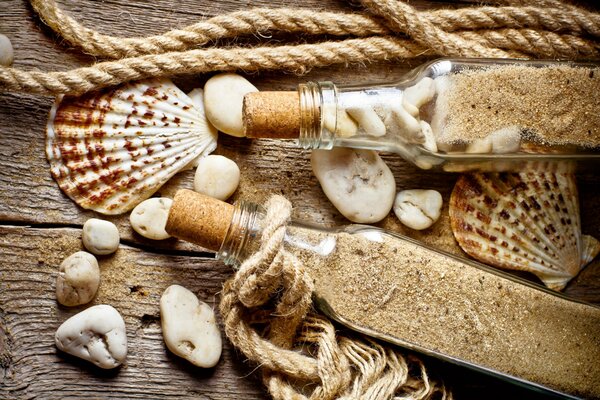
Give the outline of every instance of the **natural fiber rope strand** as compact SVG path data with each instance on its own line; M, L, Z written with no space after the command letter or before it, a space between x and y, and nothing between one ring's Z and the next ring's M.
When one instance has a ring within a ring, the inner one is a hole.
M385 348L368 338L340 336L331 322L323 317L309 313L311 303L312 281L297 258L282 247L283 239L291 211L291 204L281 196L274 196L266 204L266 226L263 230L260 249L243 263L235 275L224 286L220 308L227 336L235 346L251 360L261 366L266 386L274 399L322 400L342 398L375 400L392 397L396 393L415 399L429 398L435 393L441 393L442 398L451 397L444 387L430 381L421 362L413 358L406 358L395 350ZM252 326L251 318L253 314L271 310L267 336L260 335ZM293 349L295 344L312 347L314 356L301 354ZM418 367L420 376L409 376L409 366ZM278 346L274 346L273 337L284 338ZM269 296L263 294L267 287Z
M89 91L130 81L153 77L162 77L185 73L199 73L238 70L250 71L261 70L289 70L300 74L311 68L339 63L370 62L414 57L435 54L428 49L409 40L391 37L372 37L359 39L349 39L342 41L290 46L246 48L215 48L144 56L100 63L90 67L85 67L63 72L24 71L16 68L0 67L0 90L5 90L49 95L66 94L81 94ZM504 34L492 31L480 33L474 36L489 45L506 46L505 56L527 58L527 54L517 50L525 45L536 44L529 56L553 57L588 58L598 57L599 52L598 44L592 45L582 38L545 32L535 32L533 37L525 30L509 30ZM470 56L482 56L478 52L473 54L466 52ZM464 36L469 39L470 34L465 31Z
M589 58L598 56L598 42L571 34L559 34L542 30L520 29L462 31L449 33L438 27L428 18L426 13L419 13L407 4L393 0L364 0L364 4L385 19L390 27L411 36L414 40L380 36L304 45L271 47L264 46L251 49L227 48L217 48L134 57L65 72L53 72L29 71L0 67L0 89L45 94L78 94L132 80L186 73L200 73L218 70L237 70L284 69L302 73L313 67L323 66L340 63L375 61L433 55L480 57L548 57ZM581 16L576 25L587 31L597 32L596 14L580 12ZM91 38L91 43L101 43L104 37L96 32L82 27ZM55 7L50 9L58 20L68 20L61 10ZM579 12L576 8L562 7L559 11ZM360 33L360 28L346 28L348 32ZM556 0L545 0L546 4L555 4ZM313 22L321 14L313 13Z
M142 38L128 38L105 35L84 26L63 12L53 0L30 0L33 7L45 23L70 43L81 48L85 53L101 57L118 58L185 50L204 45L210 41L247 35L265 31L279 31L293 33L365 36L378 35L387 35L391 33L382 21L371 16L352 13L316 12L304 9L272 9L258 8L247 11L239 11L216 17L179 29L175 29L163 34ZM525 28L558 32L584 33L600 38L600 16L571 6L557 7L562 4L557 0L543 3L537 2L538 7L483 7L448 10L423 11L415 14L444 31L451 32L460 30L512 28L516 29ZM401 25L395 26L400 32L405 32L413 28L404 20ZM548 7L540 8L546 3Z

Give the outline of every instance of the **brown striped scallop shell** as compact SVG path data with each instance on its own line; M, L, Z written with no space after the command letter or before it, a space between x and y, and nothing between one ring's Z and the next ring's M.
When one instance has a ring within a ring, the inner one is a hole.
M51 173L61 189L81 207L94 210L104 214L118 214L126 212L142 201L149 197L175 174L200 157L208 154L216 148L217 131L206 119L200 95L193 100L167 79L129 83L115 88L76 97L59 97L51 110L46 133L46 154L50 164Z
M475 259L500 268L532 272L537 276L551 289L560 290L587 264L600 252L600 243L593 237L581 234L580 216L577 189L574 175L565 173L510 173L488 174L463 174L457 181L450 199L450 216L453 233L462 249Z

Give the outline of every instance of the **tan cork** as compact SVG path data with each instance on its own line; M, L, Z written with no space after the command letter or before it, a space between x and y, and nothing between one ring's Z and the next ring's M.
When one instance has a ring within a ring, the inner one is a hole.
M300 103L298 91L267 91L249 93L244 96L243 107L243 119L245 135L250 138L298 138L300 130Z
M166 226L166 230L170 235L199 245L213 251L218 251L224 241L233 216L234 206L220 200L189 190L179 190L175 196L169 214Z

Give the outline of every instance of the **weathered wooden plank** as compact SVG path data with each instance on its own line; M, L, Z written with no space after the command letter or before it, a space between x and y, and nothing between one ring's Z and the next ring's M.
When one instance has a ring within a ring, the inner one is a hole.
M118 308L126 319L131 350L126 367L114 372L101 371L73 358L57 353L52 338L56 326L76 311L56 306L53 288L57 266L61 259L80 247L80 229L30 229L22 227L0 227L0 398L199 398L212 399L265 397L264 391L254 377L242 379L252 371L227 343L221 363L209 372L191 366L167 351L162 342L158 317L158 298L169 283L181 283L212 304L223 280L229 275L228 269L214 260L200 257L202 249L174 240L155 242L143 239L132 232L126 216L111 218L118 225L124 242L148 250L159 249L160 255L123 245L117 254L101 260L103 282L96 302L106 302ZM44 154L44 126L52 98L2 93L0 97L0 223L32 224L41 227L67 226L78 227L95 213L81 209L62 194L50 176ZM294 202L296 218L331 225L347 223L324 196L310 169L309 154L288 143L239 139L221 136L217 152L236 160L242 169L242 183L234 197L261 202L271 193L282 193ZM83 23L107 33L126 36L155 34L195 22L202 18L255 6L289 6L333 10L349 10L347 2L311 0L290 2L252 1L157 0L152 2L121 0L84 0L76 2L60 0L61 6ZM63 70L91 63L95 60L72 49L40 23L24 0L3 0L0 9L0 32L9 36L15 48L15 67ZM253 74L248 77L262 90L290 89L303 80L331 80L344 84L392 81L424 60L418 59L405 62L353 65L351 73L343 66L314 70L301 77L289 73L271 72ZM506 398L531 398L530 394L521 392L494 379L485 379L464 370L441 366L437 372L455 387L460 398L483 398L491 391ZM398 190L410 188L433 188L442 192L446 204L455 179L453 175L423 172L392 155L385 155L386 160L395 174ZM378 225L455 253L460 253L450 231L447 211L433 229L419 232L404 228L392 214ZM600 206L599 175L580 175L583 231L600 237ZM600 303L600 261L595 261L565 291L575 297ZM193 172L184 172L173 179L160 193L171 197L179 187L192 187ZM187 90L204 83L208 75L176 78L177 83ZM447 3L441 1L410 1L420 9ZM161 253L177 250L190 251L191 258Z
M60 191L50 176L44 154L44 143L42 137L32 138L38 132L43 131L45 110L37 97L6 95L14 100L0 105L0 114L8 123L7 133L0 136L0 200L0 220L32 224L66 224L80 226L85 220L98 214L78 207ZM267 140L255 141L233 138L222 135L217 153L225 155L235 160L241 167L242 175L240 187L233 198L261 202L272 193L280 193L288 197L296 207L295 214L297 218L328 225L348 223L333 207L324 196L311 171L308 152L297 149L293 144ZM399 190L410 188L432 188L441 191L446 205L456 176L442 173L422 172L393 154L384 157L394 172ZM379 226L416 238L435 247L458 254L462 254L452 236L446 207L441 219L433 228L420 232L403 227L392 213ZM580 182L583 227L585 232L600 237L600 215L595 211L600 201L600 195L597 191L599 177L592 175L581 175ZM128 221L128 215L114 217L102 217L116 222L125 241L181 250L202 250L197 247L173 239L160 242L146 240L133 232ZM193 187L193 171L187 171L178 175L159 191L161 195L172 197L177 189ZM24 109L32 116L21 123L12 120ZM582 282L590 291L594 284ZM572 293L580 295L581 291L575 289ZM592 297L598 298L599 288Z
M222 359L214 369L200 369L175 356L165 348L162 338L158 305L161 293L171 284L179 284L188 288L209 304L216 305L221 285L232 271L213 259L157 254L122 245L114 255L100 257L101 283L98 295L89 305L72 308L60 307L55 300L55 282L59 264L64 257L81 248L79 229L65 228L42 229L0 226L0 341L0 399L79 399L85 397L113 399L186 398L217 399L264 398L265 394L254 371L255 366L246 363L225 339ZM111 304L120 311L126 321L129 351L125 366L113 371L101 370L86 362L60 352L55 348L53 339L56 328L70 316L93 304ZM428 359L426 363L432 375L444 379L463 399L478 399L492 391L507 398L537 398L532 393L465 369Z
M222 359L215 368L206 370L195 367L170 353L163 343L160 325L159 300L164 289L172 284L182 284L211 306L218 303L218 293L231 271L221 263L209 258L172 256L147 252L122 245L114 255L100 257L101 283L98 295L91 304L110 304L120 311L126 321L129 350L126 365L115 371L104 371L78 359L58 352L54 345L54 332L62 322L87 306L68 308L59 306L55 299L55 283L59 264L64 257L81 248L80 231L72 228L53 229L36 229L17 227L0 227L0 393L0 398L42 398L47 399L82 398L87 396L118 399L127 398L260 398L264 393L258 381L252 377L245 379L252 372L226 341Z

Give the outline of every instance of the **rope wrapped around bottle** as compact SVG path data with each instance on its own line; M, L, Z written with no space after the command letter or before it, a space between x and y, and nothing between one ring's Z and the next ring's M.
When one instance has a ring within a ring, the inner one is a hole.
M266 203L266 226L263 230L258 251L241 264L235 275L224 286L221 297L220 309L227 337L247 358L261 367L264 382L274 399L361 399L374 400L390 398L397 395L416 400L430 398L437 394L443 399L452 397L442 384L429 379L424 364L414 356L406 356L396 348L383 346L368 338L357 334L349 336L337 333L332 323L312 310L312 296L313 284L301 261L282 246L291 211L291 202L280 196L273 196Z
M100 62L90 66L61 72L28 71L0 66L0 91L16 91L50 95L65 94L78 94L108 86L145 78L218 71L287 70L302 74L312 68L335 64L360 63L427 56L591 59L600 57L600 15L557 0L496 0L500 5L426 11L418 11L406 2L397 0L361 0L364 12L339 13L286 8L259 8L222 15L179 29L174 29L163 34L140 38L128 38L105 35L82 25L62 11L53 0L30 0L32 6L44 22L59 35L85 53L113 61ZM337 36L342 39L314 43L273 46L261 45L246 48L227 46L201 48L209 43L225 39L234 39L267 31Z

